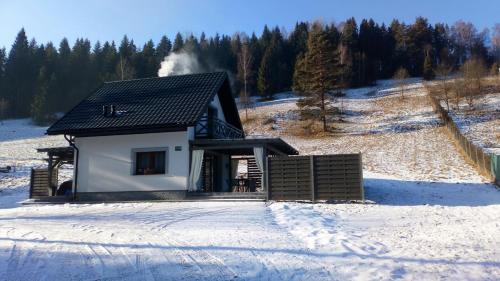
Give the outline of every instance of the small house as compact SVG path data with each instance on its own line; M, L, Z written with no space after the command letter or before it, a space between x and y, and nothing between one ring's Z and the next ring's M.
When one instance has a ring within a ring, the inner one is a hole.
M46 130L48 135L64 135L69 144L69 148L58 148L40 149L49 155L49 175L48 186L37 195L51 196L57 194L58 184L56 178L58 164L72 162L74 167L71 194L74 199L83 201L134 200L152 200L156 199L175 200L197 195L241 192L264 196L266 191L266 160L269 155L298 155L296 150L280 138L246 138L226 72L215 72L122 81L106 82ZM244 177L238 175L238 165L242 165L242 160L247 170Z

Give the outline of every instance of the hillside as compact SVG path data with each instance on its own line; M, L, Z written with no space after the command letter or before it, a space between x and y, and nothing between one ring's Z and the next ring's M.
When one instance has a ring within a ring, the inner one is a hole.
M271 102L258 102L250 113L250 121L245 123L245 129L248 135L269 135L281 137L296 147L304 154L351 153L363 153L364 170L409 180L438 181L454 182L461 181L483 182L483 180L457 151L441 125L439 118L434 112L426 96L426 92L421 82L414 80L402 100L392 80L378 82L378 86L348 90L343 102L345 115L342 122L334 123L336 132L325 136L311 136L300 133L300 126L304 125L298 119L296 102L297 98L290 95L283 99ZM335 105L340 106L340 101L336 101ZM244 120L244 112L239 113ZM289 132L299 132L293 136Z

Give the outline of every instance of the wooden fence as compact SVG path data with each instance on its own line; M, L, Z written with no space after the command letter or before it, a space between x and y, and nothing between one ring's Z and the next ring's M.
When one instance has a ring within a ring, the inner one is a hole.
M49 196L51 189L49 183L49 173L47 168L42 169L31 169L31 176L30 187L29 198L33 198ZM54 169L53 178L52 176L53 185L57 185L58 180L58 176L57 169Z
M268 200L308 200L312 201L321 200L333 201L334 200L348 201L355 200L364 200L364 196L362 170L362 161L361 154L340 154L336 155L306 156L291 156L269 157L267 165Z
M476 146L463 135L458 128L451 118L448 113L441 105L439 100L435 97L429 95L430 100L433 108L438 114L447 128L449 132L453 137L455 139L458 146L462 151L473 163L478 171L483 175L498 183L500 181L500 177L495 169L494 161L496 161L496 157L484 152L481 147Z

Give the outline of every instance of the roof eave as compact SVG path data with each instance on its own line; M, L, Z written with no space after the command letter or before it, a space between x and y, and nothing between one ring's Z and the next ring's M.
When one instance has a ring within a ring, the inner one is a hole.
M93 128L95 129L67 130L48 130L46 135L71 135L77 137L109 136L116 135L139 134L156 133L171 132L186 131L188 127L193 126L189 124L187 125L172 126L164 127L166 126L156 127L143 127L105 128L101 129Z

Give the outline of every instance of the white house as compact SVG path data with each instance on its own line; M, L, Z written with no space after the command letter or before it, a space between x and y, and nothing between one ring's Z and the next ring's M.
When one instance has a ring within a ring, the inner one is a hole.
M70 144L70 148L62 149L73 156L74 170L72 193L74 199L83 201L110 200L182 199L191 194L243 191L265 193L265 160L268 155L283 155L298 154L295 149L280 139L245 139L242 126L226 72L208 73L108 82L77 105L47 130L48 135L63 134ZM57 156L61 148L42 150L49 153L49 175L59 162ZM235 170L242 160L248 162L248 172L246 178L238 177ZM57 195L58 183L48 180L52 183L46 195Z

